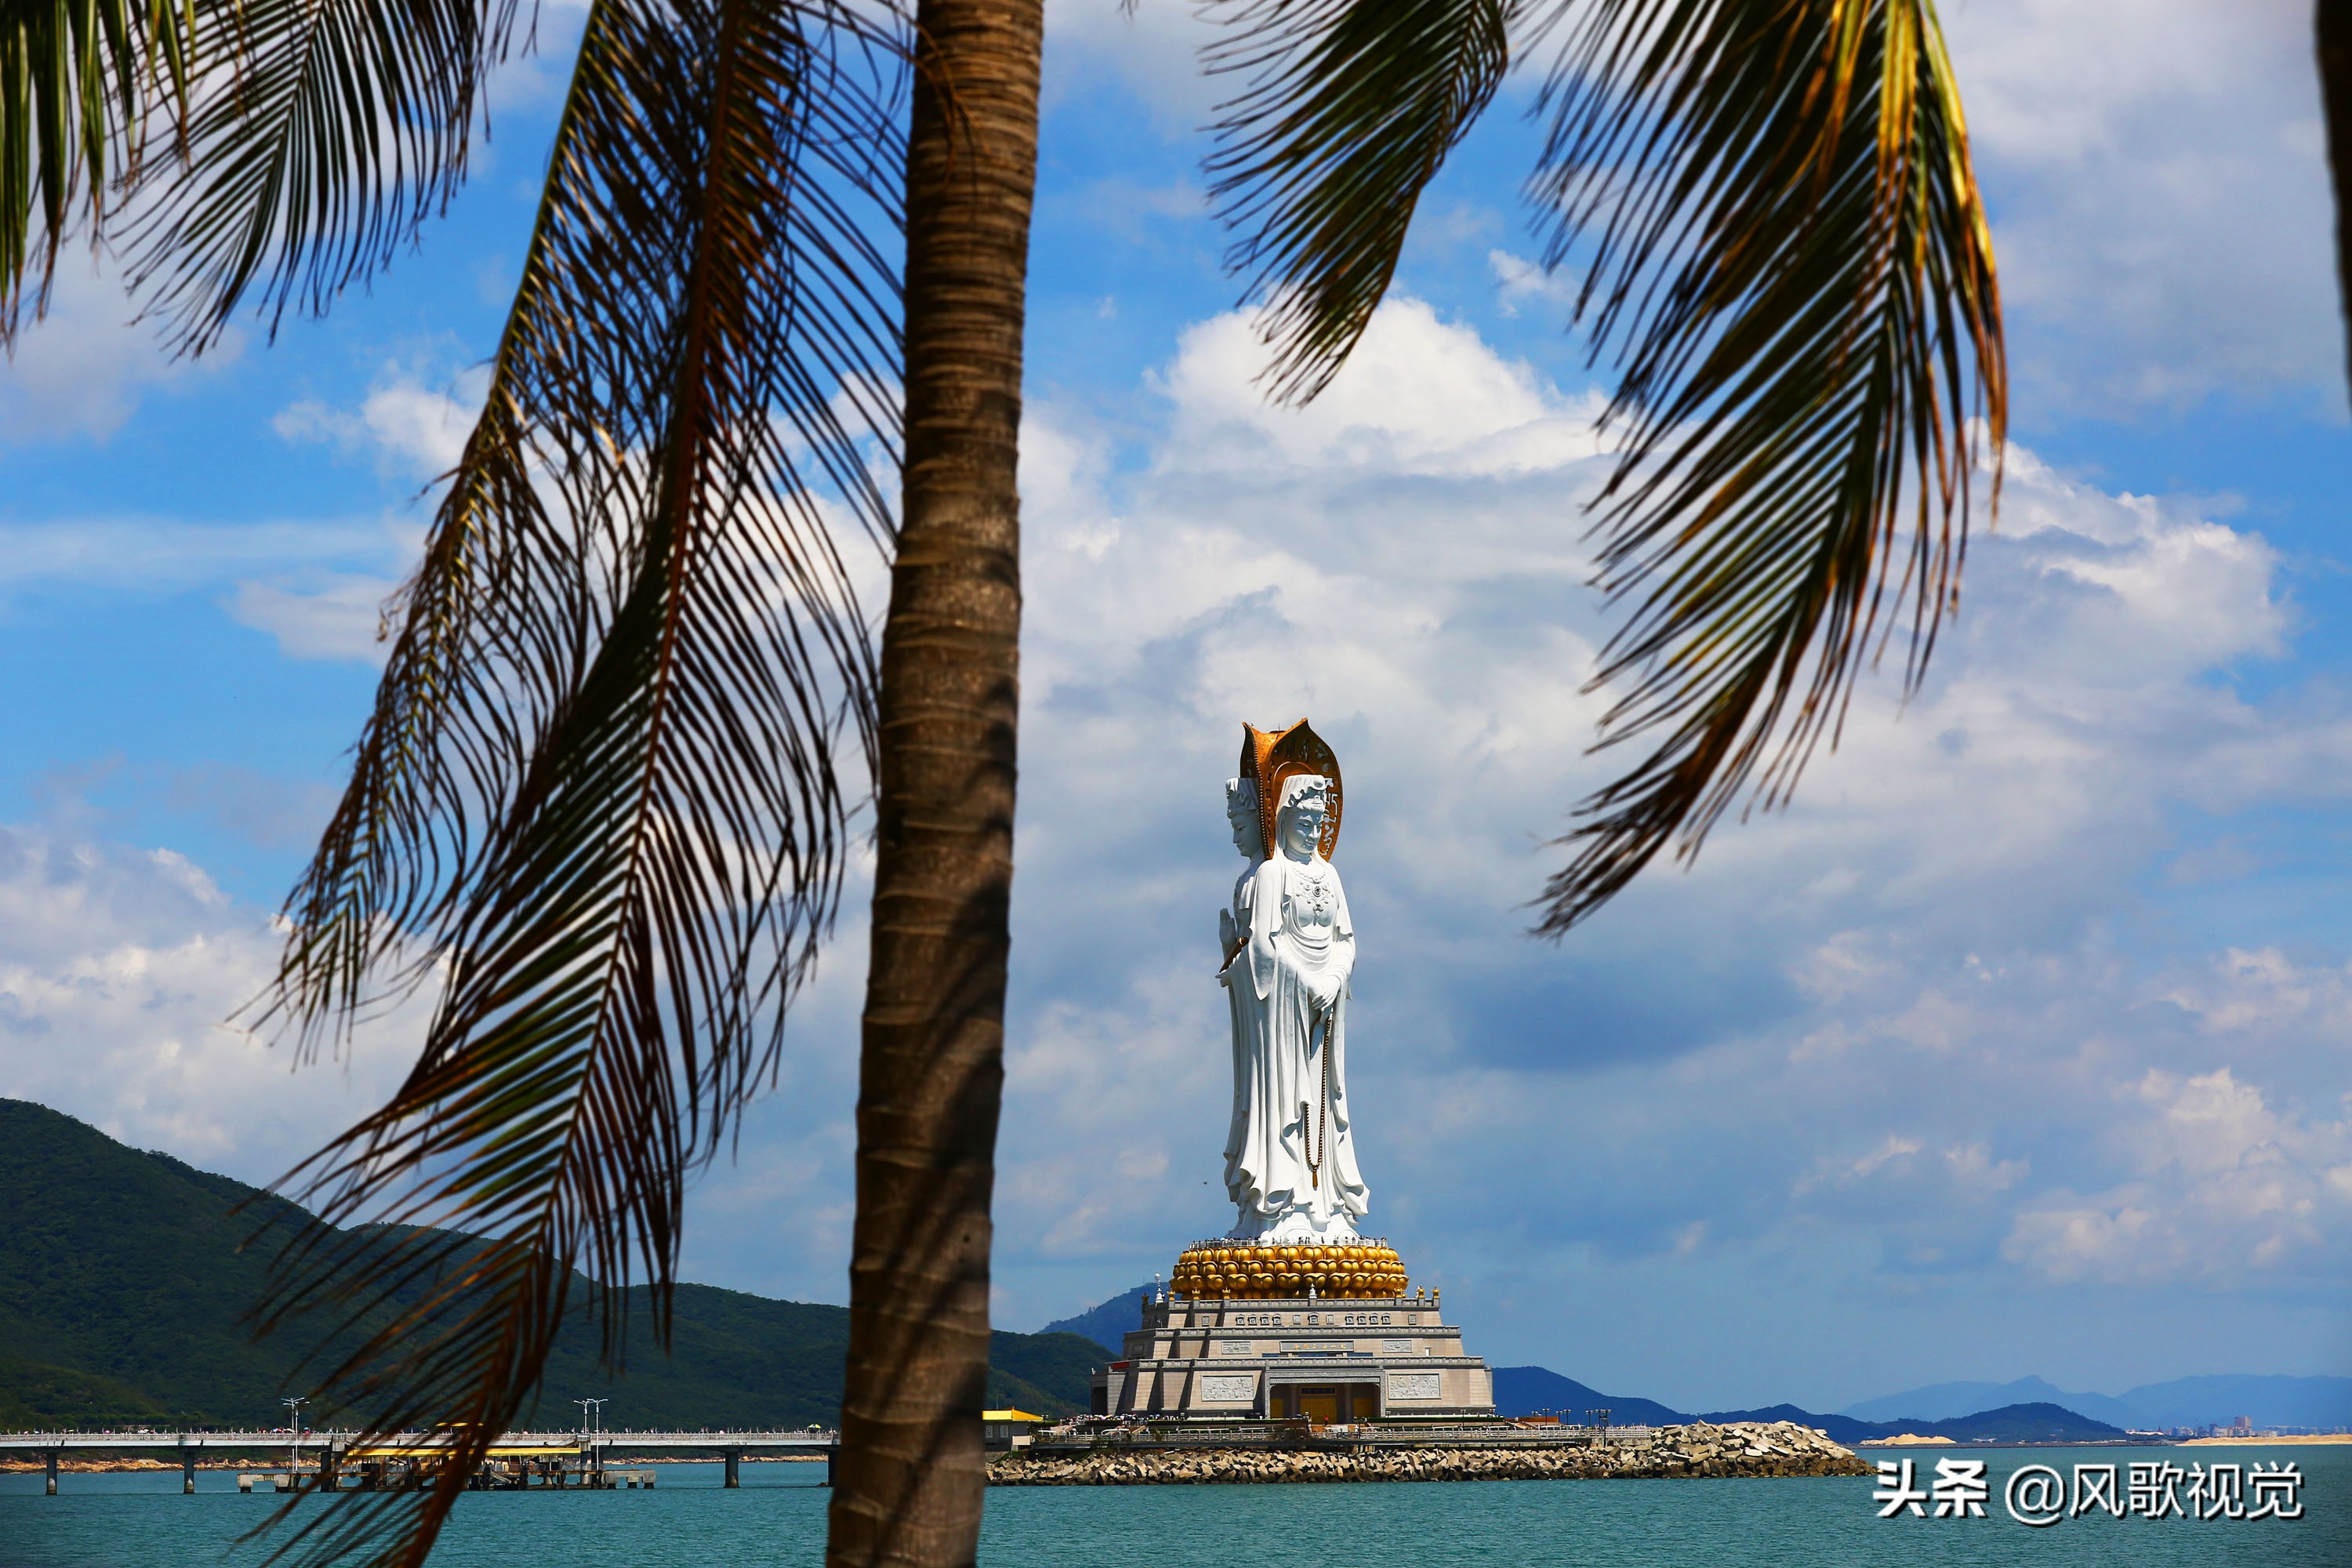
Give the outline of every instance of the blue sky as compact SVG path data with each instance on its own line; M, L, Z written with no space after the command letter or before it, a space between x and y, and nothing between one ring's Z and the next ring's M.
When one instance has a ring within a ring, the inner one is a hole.
M1907 711L1881 678L1788 814L1724 828L1692 872L1659 871L1559 948L1521 934L1569 804L1597 780L1583 677L1611 623L1588 589L1578 506L1601 470L1591 378L1516 195L1531 151L1526 83L1510 89L1424 205L1394 296L1348 374L1306 413L1267 411L1196 169L1206 105L1186 9L1070 0L1052 9L1024 472L1028 605L1013 1005L999 1203L998 1321L1030 1328L1134 1283L1228 1221L1215 1184L1226 1087L1213 913L1233 872L1220 796L1241 724L1311 716L1341 753L1351 805L1339 861L1363 934L1351 1052L1373 1218L1489 1354L1688 1407L1843 1403L1933 1380L2024 1376L2106 1390L2199 1372L2352 1373L2352 938L2341 911L2352 882L2352 608L2344 392L2305 5L2180 0L1978 0L1946 9L1995 218L2018 388L2003 513L1972 548L1962 616ZM461 438L523 240L572 16L551 10L542 56L499 82L495 138L453 214L325 322L248 323L203 364L167 362L103 268L71 268L54 312L0 372L0 658L11 743L0 752L0 1086L205 1166L267 1180L352 1115L400 1069L417 1019L388 1019L347 1062L290 1075L283 1054L219 1025L268 972L268 918L323 817L372 689L376 608L416 547L433 476ZM688 1277L802 1300L843 1300L861 924L849 921L793 1022L784 1079L693 1200Z

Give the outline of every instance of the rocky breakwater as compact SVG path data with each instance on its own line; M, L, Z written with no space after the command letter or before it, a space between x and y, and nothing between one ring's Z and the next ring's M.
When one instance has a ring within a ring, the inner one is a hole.
M1108 1485L1827 1476L1869 1476L1875 1468L1818 1431L1784 1423L1676 1426L1613 1435L1606 1445L1462 1442L1420 1446L1155 1447L1116 1441L1084 1449L1049 1444L992 1457L989 1480L994 1485Z

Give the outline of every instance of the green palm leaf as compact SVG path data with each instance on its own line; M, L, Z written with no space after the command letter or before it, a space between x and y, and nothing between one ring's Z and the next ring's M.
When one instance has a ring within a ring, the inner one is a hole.
M1602 725L1605 748L1663 731L1650 753L1581 804L1570 863L1548 882L1540 931L1561 935L1620 889L1670 843L1686 859L1745 789L1768 807L1784 802L1818 742L1835 733L1857 668L1907 624L1906 689L1921 678L1942 616L1956 600L1974 471L2005 430L2004 361L1992 254L1952 71L1927 0L1256 0L1237 9L1210 66L1252 72L1248 89L1221 110L1209 169L1238 237L1228 261L1253 277L1279 393L1312 397L1345 361L1390 282L1415 203L1504 73L1513 27L1561 39L1541 106L1548 137L1530 191L1549 217L1549 264L1583 270L1578 317L1622 372L1606 422L1620 427L1619 462L1596 507L1601 586L1633 607L1593 681L1618 692Z
M293 929L274 1005L314 1049L392 991L431 981L441 992L424 1052L399 1093L297 1173L320 1220L293 1249L267 1324L313 1313L358 1342L323 1371L321 1399L361 1412L380 1436L422 1423L466 1423L429 1495L357 1494L303 1531L307 1556L418 1562L486 1444L522 1410L565 1313L593 1313L615 1365L625 1350L627 1282L651 1280L655 1334L665 1335L684 1184L774 1062L785 1005L838 901L859 769L871 773L873 668L866 618L842 552L860 528L887 544L890 518L867 470L895 439L896 280L877 243L896 226L900 43L845 9L765 0L601 0L589 16L523 279L494 363L488 403L442 502L342 804L288 912Z
M1276 349L1273 390L1284 400L1306 401L1323 389L1360 336L1391 280L1420 195L1492 96L1508 63L1507 0L1244 0L1212 8L1229 30L1206 54L1212 73L1245 75L1246 87L1217 111L1217 147L1206 163L1223 218L1241 233L1226 257L1229 270L1252 274L1250 294L1267 301L1260 332Z
M320 312L341 288L383 266L455 193L462 179L483 77L508 47L517 0L204 0L194 8L190 51L205 75L180 119L180 157L152 170L152 203L129 235L135 285L170 321L183 347L201 353L253 289L272 326L290 304Z
M1971 169L1957 88L1932 8L1925 0L1597 0L1559 13L1572 21L1547 91L1549 135L1536 192L1558 217L1549 260L1586 267L1581 309L1601 343L1618 343L1622 377L1610 416L1623 426L1622 457L1599 504L1602 585L1633 608L1593 682L1620 689L1604 721L1604 745L1664 731L1643 760L1583 803L1572 861L1549 881L1542 931L1561 934L1622 887L1669 842L1685 860L1747 786L1767 808L1785 801L1813 749L1840 724L1856 671L1900 625L1907 629L1906 691L1921 679L1943 615L1956 603L1974 470L2001 445L2007 407L1999 305L1989 231Z
M30 273L36 311L45 306L58 247L73 227L76 206L86 197L95 223L103 224L108 198L117 183L136 177L148 100L154 91L185 85L189 36L196 25L194 0L0 0L0 347L14 341Z

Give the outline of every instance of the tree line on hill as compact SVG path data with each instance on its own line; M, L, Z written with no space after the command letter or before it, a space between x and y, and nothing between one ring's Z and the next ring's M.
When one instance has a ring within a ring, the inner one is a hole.
M284 1424L280 1394L303 1392L300 1340L254 1339L244 1315L259 1298L275 1240L256 1231L277 1201L234 1179L196 1170L167 1155L133 1151L76 1120L26 1101L0 1100L0 1429L154 1425L261 1428ZM579 1419L572 1399L604 1395L607 1427L792 1427L838 1421L848 1335L848 1310L690 1284L677 1287L674 1342L666 1358L648 1342L633 1343L622 1377L604 1373L593 1326L575 1321L561 1339L541 1385L538 1422L567 1428ZM1099 1348L1077 1334L996 1332L992 1339L988 1402L1051 1415L1084 1410ZM331 1415L311 1409L304 1417L325 1426Z

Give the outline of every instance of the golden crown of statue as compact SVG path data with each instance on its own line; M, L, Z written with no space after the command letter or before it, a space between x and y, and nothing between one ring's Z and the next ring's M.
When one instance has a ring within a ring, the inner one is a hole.
M1276 821L1284 781L1297 775L1322 775L1329 780L1326 818L1319 839L1319 852L1327 861L1334 857L1341 825L1343 792L1340 770L1335 754L1304 718L1285 729L1267 731L1244 723L1238 776L1249 783L1256 805L1264 854L1269 859L1276 851Z

